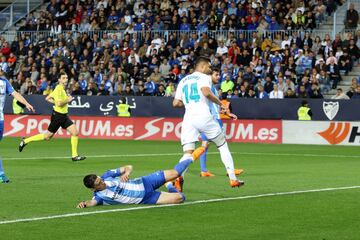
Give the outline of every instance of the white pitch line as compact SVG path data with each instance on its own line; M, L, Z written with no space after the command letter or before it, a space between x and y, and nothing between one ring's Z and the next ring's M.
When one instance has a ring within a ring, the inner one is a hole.
M186 202L182 204L155 205L136 207L117 209L102 210L85 212L75 213L71 213L59 215L55 215L42 217L28 218L16 219L12 220L0 221L0 225L10 224L24 222L29 222L54 219L74 217L90 215L109 213L118 212L123 212L140 210L157 208L178 207L186 205L194 205L206 203L219 202L234 200L239 200L259 198L278 196L290 195L294 195L298 194L319 192L336 191L340 190L359 189L360 186L349 186L347 187L326 188L318 189L302 190L286 192L270 193L255 195L241 196L237 197L221 198Z
M310 157L318 157L341 158L360 158L360 155L340 155L334 154L336 155L326 154L307 154L285 153L269 153L239 152L232 152L232 154L247 155L271 156L287 156ZM180 153L154 153L132 154L124 154L102 155L88 155L87 158L97 158L120 157L140 157L163 156L180 156L184 153L178 152ZM3 158L3 160L34 160L55 159L67 159L71 157L67 156L61 156L49 157L41 156L39 157L19 157ZM206 154L215 155L213 154L218 154L218 152L209 152Z

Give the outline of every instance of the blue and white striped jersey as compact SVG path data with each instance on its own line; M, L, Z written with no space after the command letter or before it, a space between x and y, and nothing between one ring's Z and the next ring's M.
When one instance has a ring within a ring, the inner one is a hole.
M106 189L100 191L94 192L94 196L93 199L96 200L98 205L106 205L127 204L139 204L143 199L145 195L145 189L142 178L138 178L129 180L128 182L124 182L119 179L121 173L119 168L117 169L110 170L104 173L101 177L104 181L106 185Z
M0 77L0 121L2 121L4 120L4 116L3 111L5 105L5 101L6 95L9 95L13 93L14 91L13 87L11 85L7 79L3 77Z
M210 101L209 100L209 105L210 111L214 119L216 120L220 119L220 106ZM219 95L214 85L211 85L211 90L214 94L215 96L219 98Z

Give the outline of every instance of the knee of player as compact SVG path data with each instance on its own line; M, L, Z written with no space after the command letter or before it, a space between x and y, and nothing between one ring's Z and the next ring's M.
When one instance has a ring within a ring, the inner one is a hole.
M222 146L226 143L226 139L224 134L220 133L222 134L219 134L218 136L211 140L211 142L213 142L218 148Z
M79 133L78 130L74 130L73 134L72 132L72 136L73 136L77 137Z

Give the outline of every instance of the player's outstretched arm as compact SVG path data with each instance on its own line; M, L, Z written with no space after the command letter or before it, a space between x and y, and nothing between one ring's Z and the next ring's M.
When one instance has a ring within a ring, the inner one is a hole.
M123 167L120 167L120 174L121 172L120 178L121 180L127 182L129 179L129 177L133 170L133 166L131 165L127 165Z
M88 201L83 201L78 204L77 207L78 208L80 208L93 207L97 205L97 201L95 200L86 200Z
M34 112L35 112L35 110L33 106L19 93L15 91L12 94L12 95L16 100L25 105L28 110Z

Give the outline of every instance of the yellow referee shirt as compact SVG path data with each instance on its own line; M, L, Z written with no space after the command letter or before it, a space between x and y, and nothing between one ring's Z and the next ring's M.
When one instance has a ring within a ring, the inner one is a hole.
M68 112L68 104L65 104L65 105L61 107L57 106L56 105L57 102L62 101L62 102L67 101L68 97L64 88L63 85L59 84L58 84L52 93L51 93L48 95L54 99L54 101L55 105L53 107L54 111L59 112L57 113L67 114Z

